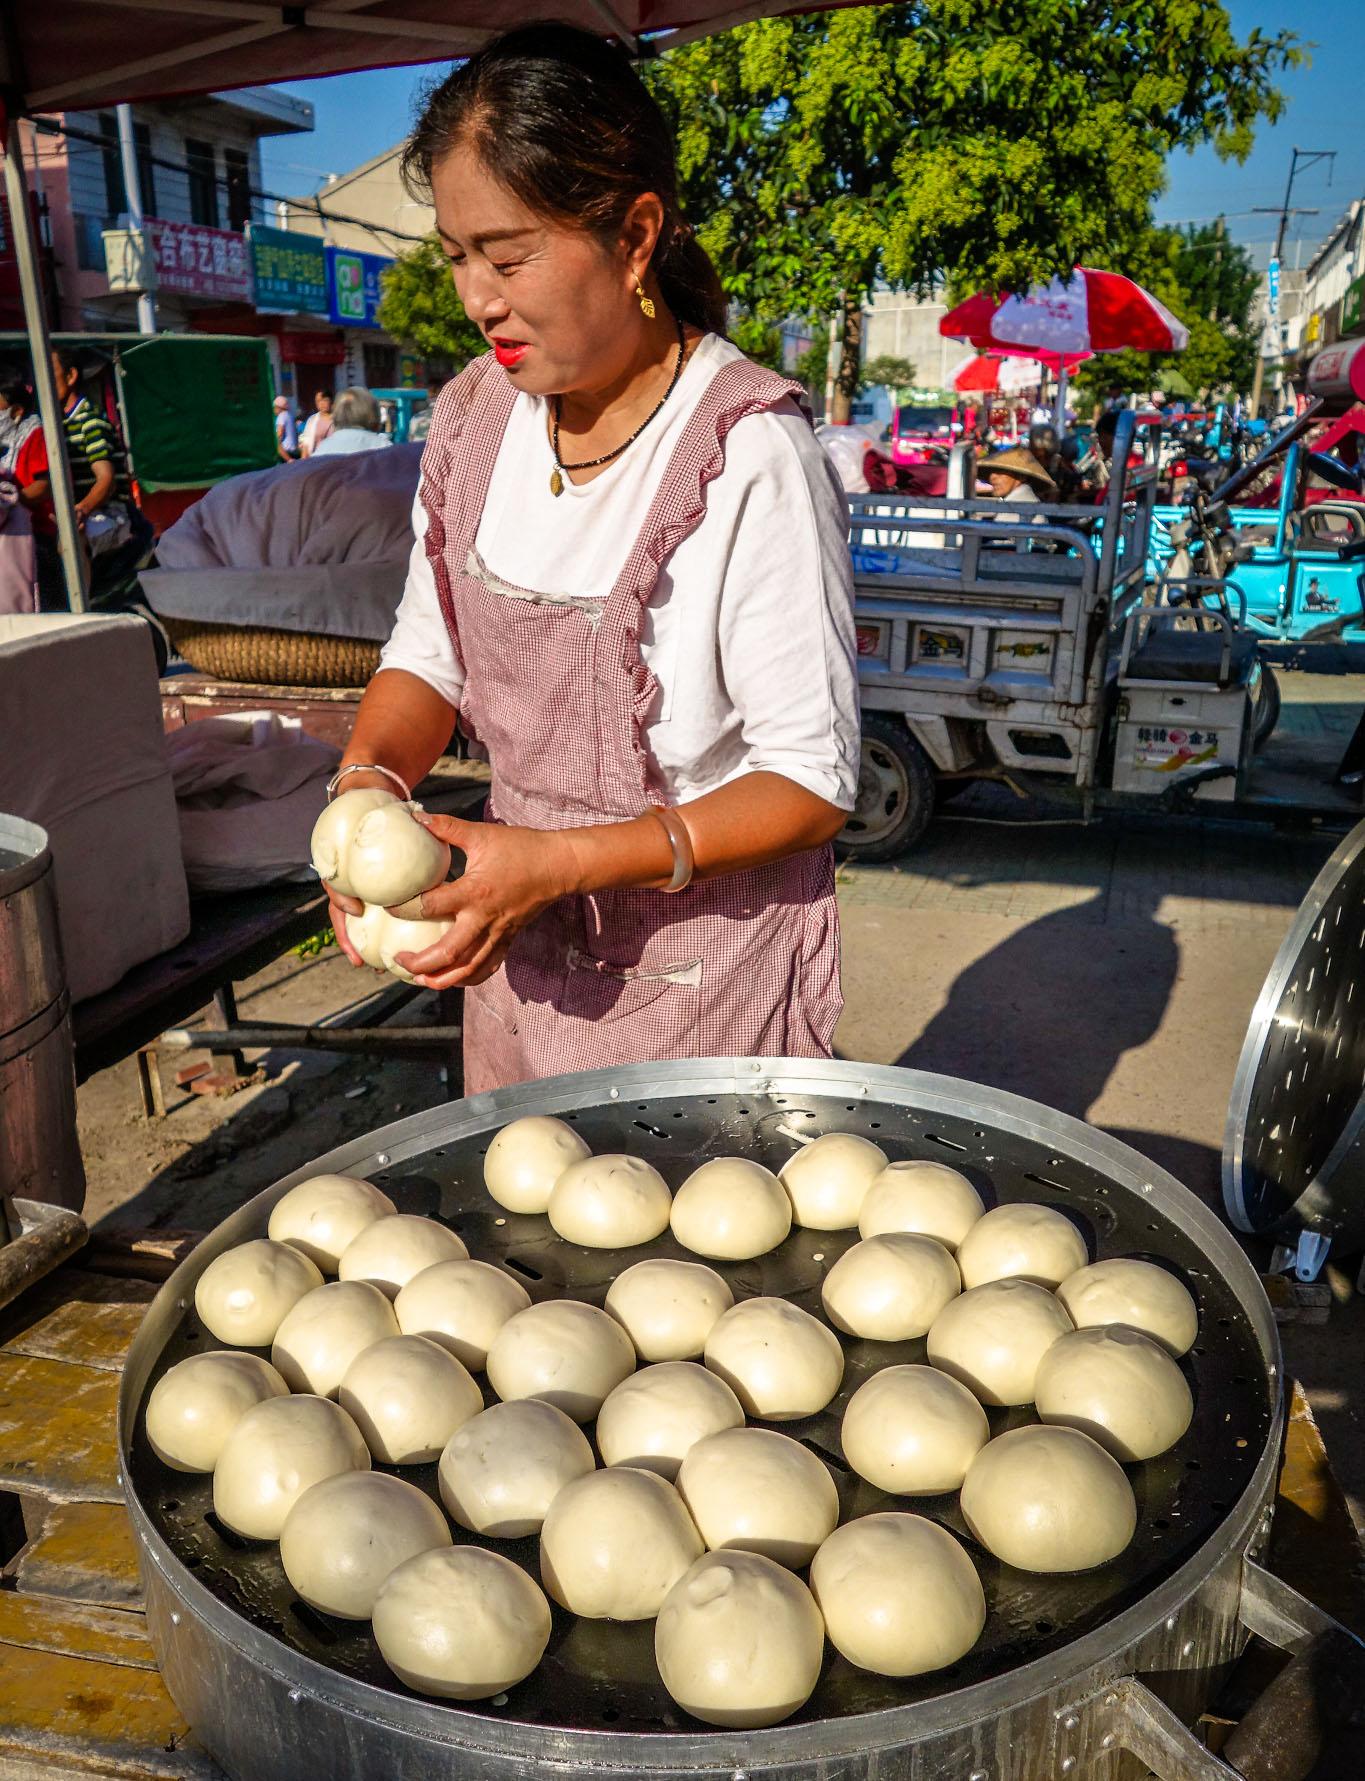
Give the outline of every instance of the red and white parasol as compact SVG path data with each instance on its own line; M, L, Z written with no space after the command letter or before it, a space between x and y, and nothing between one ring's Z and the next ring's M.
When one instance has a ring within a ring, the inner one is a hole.
M951 374L951 386L960 393L989 393L998 389L1000 382L1000 361L989 355L972 354L960 361Z
M1188 330L1157 298L1123 275L1079 266L1070 280L1055 279L1019 295L996 297L981 291L949 311L938 324L942 336L965 340L979 349L1016 353L1029 351L1059 372L1058 413L1063 413L1067 372L1081 359L1095 353L1128 349L1158 352L1181 352L1188 344Z

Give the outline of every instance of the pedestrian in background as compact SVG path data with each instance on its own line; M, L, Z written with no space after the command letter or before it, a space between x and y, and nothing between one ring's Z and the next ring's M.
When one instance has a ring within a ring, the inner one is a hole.
M33 391L23 378L14 377L0 381L0 470L14 471L21 450L35 430L40 431L40 421L36 411Z
M312 455L322 441L326 438L333 428L333 397L330 391L320 390L315 393L315 410L305 422L300 439L301 455L306 458Z
M300 451L297 426L287 398L280 394L274 398L275 430L279 455L283 461L291 461L300 457ZM1 396L4 388L0 388Z
M362 387L353 387L345 390L338 396L333 407L330 430L324 439L315 446L311 455L318 456L351 454L390 447L393 442L383 430L381 409L372 392Z

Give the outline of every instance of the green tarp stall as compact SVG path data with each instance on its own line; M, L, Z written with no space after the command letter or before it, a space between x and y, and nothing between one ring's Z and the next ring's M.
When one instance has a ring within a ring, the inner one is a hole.
M133 474L146 492L203 488L240 473L279 464L274 427L270 369L266 345L260 339L166 334L117 350L118 377Z

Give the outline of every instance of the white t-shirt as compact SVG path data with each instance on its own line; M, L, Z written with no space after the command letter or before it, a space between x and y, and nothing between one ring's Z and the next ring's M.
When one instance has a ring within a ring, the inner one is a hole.
M724 470L705 490L706 516L664 563L641 629L641 654L660 685L642 735L670 799L682 803L757 769L778 772L841 808L853 808L858 773L859 711L846 502L832 467L794 403L740 419L727 435ZM610 593L649 509L682 431L716 370L742 355L718 335L700 341L664 409L622 456L591 482L552 495L546 399L519 393L498 454L474 546L490 575L550 599L601 600ZM424 544L426 517L419 497L412 515L417 536L402 602L380 666L413 672L458 707L465 674L443 620Z

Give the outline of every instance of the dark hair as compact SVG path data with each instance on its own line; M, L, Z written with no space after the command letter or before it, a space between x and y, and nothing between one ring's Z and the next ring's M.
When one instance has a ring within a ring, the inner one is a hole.
M1028 442L1030 447L1042 443L1050 437L1054 445L1058 443L1059 438L1057 430L1054 424L1050 422L1041 422L1031 425L1028 435Z
M0 380L0 401L7 407L20 406L26 415L33 413L35 408L35 399L33 389L23 377L10 377Z
M1110 410L1101 414L1095 424L1095 434L1108 436L1115 434L1118 422L1118 415L1116 411Z
M714 266L681 214L673 143L664 115L621 50L590 33L561 24L537 24L511 31L489 43L431 90L400 162L404 181L413 196L429 197L434 166L462 141L469 141L486 168L536 214L608 239L615 238L634 199L649 191L659 196L666 214L651 265L667 305L680 320L724 334L727 302Z
M81 364L73 348L64 345L54 344L51 349L53 355L64 372L69 373L75 372L79 374L81 370Z

